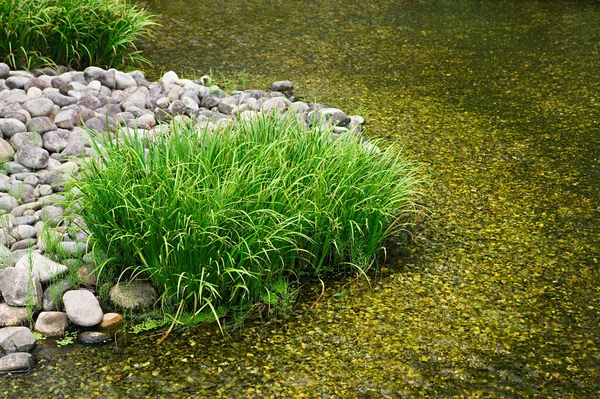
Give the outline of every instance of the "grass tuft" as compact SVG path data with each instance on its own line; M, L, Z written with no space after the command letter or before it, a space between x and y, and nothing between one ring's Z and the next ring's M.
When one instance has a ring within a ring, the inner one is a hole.
M294 118L263 116L254 120L235 124L223 132L197 131L192 124L172 124L172 133L149 141L137 136L125 135L115 140L98 138L98 157L88 162L83 178L76 183L81 191L82 216L90 230L94 246L107 254L110 260L102 265L98 273L108 279L140 277L150 279L160 292L163 309L177 319L197 322L209 311L217 318L224 314L224 309L245 309L259 302L271 307L289 296L287 280L303 277L317 278L334 273L366 273L375 263L385 238L408 223L411 218L401 218L414 212L419 180L415 166L405 162L397 148L391 147L381 152L366 148L362 138L348 132L333 141L332 133L305 129Z
M31 69L42 66L69 65L77 69L83 69L89 66L111 67L148 62L135 47L134 38L152 35L150 29L155 23L152 16L143 9L125 0L0 0L0 60L15 69Z

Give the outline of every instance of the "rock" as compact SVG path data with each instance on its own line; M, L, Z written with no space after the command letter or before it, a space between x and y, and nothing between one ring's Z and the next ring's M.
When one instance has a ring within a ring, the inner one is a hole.
M269 89L274 91L281 92L291 91L293 88L293 83L289 81L285 80L284 81L280 81L274 82L269 86Z
M79 112L75 109L65 109L60 112L55 116L54 121L55 126L59 128L66 129L72 129L75 125L77 121L77 117L79 116ZM57 130L56 129L51 130Z
M52 112L54 104L50 99L46 98L40 98L38 99L30 100L24 103L23 106L31 115L32 117L47 116Z
M144 107L145 109L149 96L149 91L147 87L138 87L134 92L127 97L127 102L130 102L134 104L138 107L143 109Z
M10 89L24 89L24 88L28 81L29 81L30 77L24 76L9 76L5 81L6 86Z
M116 123L114 117L109 116L107 117L93 117L85 121L84 125L89 129L99 132L108 132L106 131L114 132L116 128Z
M133 280L129 282L118 283L110 289L109 295L112 302L116 305L124 309L132 310L152 308L158 297L156 291L150 282L138 280Z
M85 327L95 326L101 322L103 317L103 313L98 301L94 294L87 290L80 289L78 290L67 291L63 296L64 305L68 318L77 325Z
M179 79L178 75L173 71L167 71L160 80L161 84L162 82L163 87L167 87L168 86L176 83Z
M0 138L0 162L12 160L14 156L14 150L11 144L4 140Z
M10 233L17 241L35 237L37 236L37 231L34 226L26 225L18 225L13 228L10 232Z
M0 303L0 327L15 326L26 326L29 322L29 313L26 307L22 307L10 306L6 303Z
M275 97L265 100L261 107L262 111L268 114L273 113L282 113L291 105L290 101L283 97Z
M48 151L42 148L30 146L23 146L18 149L15 156L15 161L27 168L34 169L44 169L48 165L49 155Z
M69 282L63 280L49 286L44 290L43 294L42 309L45 311L51 311L59 309L63 306L62 298L65 292L66 292L72 288Z
M39 117L34 117L27 122L26 126L29 132L35 132L41 134L52 130L56 130L58 128L53 121L49 117L45 116L37 116Z
M9 72L10 70L9 66L5 63L0 63L0 79L5 79L9 77Z
M13 251L24 250L32 247L36 245L38 239L34 238L26 238L15 242L11 247L11 251Z
M73 97L67 96L60 93L52 92L48 92L47 94L46 92L46 97L51 100L54 104L62 108L63 107L72 105L76 103L77 99Z
M0 210L3 210L7 212L11 212L13 209L19 205L19 201L15 198L12 196L2 196L4 197L0 197Z
M107 313L103 315L103 319L99 326L102 330L103 329L110 331L114 331L120 328L123 324L124 319L122 315L118 313Z
M137 84L134 78L126 73L119 71L115 71L115 79L116 89L120 90L124 90L130 87L135 87L138 85Z
M184 102L180 100L175 100L170 104L168 108L172 116L173 115L182 115L186 114L187 110L187 108Z
M4 245L0 244L0 269L9 267L13 267L15 264L15 260L13 256L11 251L6 247Z
M97 278L95 274L94 275L94 271L93 267L84 265L85 266L81 266L78 272L78 276L80 280L82 285L89 286L95 286L97 283Z
M68 326L68 320L66 312L48 311L44 311L39 314L35 324L34 330L39 333L45 336L49 337L53 337L62 336Z
M41 91L52 86L51 85L50 83L44 80L37 78L32 78L24 85L24 89L27 93L28 92L30 88L36 88L40 90Z
M89 93L84 94L80 95L77 101L77 105L87 109L92 110L96 109L102 106L103 105L101 101L96 97ZM69 90L69 95L71 95L75 94L74 92L70 91Z
M26 124L17 119L13 118L4 118L0 120L0 131L4 136L9 138L18 133L23 132L27 132Z
M30 368L33 361L33 356L29 353L20 352L9 354L0 358L0 373L18 372L22 372L26 371Z
M0 291L6 303L12 306L30 306L37 310L41 306L42 288L38 279L30 274L29 270L14 267L0 270Z
M34 132L21 132L23 133L18 133L11 137L10 142L12 147L16 150L24 146L42 147L43 144L41 134Z
M28 271L31 271L32 275L36 277L41 283L46 283L58 276L67 272L68 268L64 265L58 263L38 253L33 253L29 256L26 256L20 259L16 264L14 269L20 269Z
M0 348L7 354L18 352L26 352L32 349L36 345L36 340L30 329L26 327L5 327L0 329Z
M219 97L215 95L210 94L203 97L200 106L209 109L218 106L220 99Z
M77 242L69 241L63 241L58 244L58 249L62 251L66 255L76 257L81 257L87 252L87 247L86 243Z
M52 205L48 205L43 208L40 212L39 216L41 220L48 224L49 226L54 227L58 226L63 220L63 216L64 210L57 206Z
M60 129L60 130L51 131L46 133L42 136L43 145L46 150L50 152L60 152L66 148L70 141L70 134L71 134L69 130Z
M80 342L86 345L99 345L107 343L109 341L109 337L106 333L94 331L86 331L79 333L78 338Z

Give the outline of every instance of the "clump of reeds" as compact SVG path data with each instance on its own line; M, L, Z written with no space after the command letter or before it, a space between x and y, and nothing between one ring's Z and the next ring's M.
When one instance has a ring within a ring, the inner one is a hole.
M145 10L125 0L0 0L0 61L5 62L11 67L17 69L23 68L30 69L41 66L69 65L77 69L82 69L88 66L110 67L133 63L147 62L137 50L133 41L137 38L150 35L154 19Z
M136 136L124 135L116 140L103 139L96 158L89 163L85 177L77 183L82 195L83 216L95 245L113 259L98 272L112 278L142 277L150 279L161 292L163 309L173 315L193 314L225 308L241 307L272 299L282 281L301 276L320 277L328 273L365 272L372 267L381 249L382 240L409 221L399 222L401 216L413 213L418 182L414 165L405 162L397 148L391 147L380 152L364 145L362 137L352 133L341 134L335 141L330 133L302 127L294 118L264 116L252 121L237 123L223 132L198 131L190 124L173 124L171 133L148 141Z

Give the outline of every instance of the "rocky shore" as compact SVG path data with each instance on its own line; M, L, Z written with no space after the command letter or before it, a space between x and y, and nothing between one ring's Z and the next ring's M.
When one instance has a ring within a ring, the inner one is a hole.
M193 123L200 129L221 129L230 124L254 117L260 113L291 113L304 123L333 129L334 133L361 129L365 121L359 116L349 116L340 110L321 104L293 101L293 83L286 81L274 82L267 91L248 90L225 93L206 76L196 80L180 79L175 72L169 71L157 82L149 82L139 70L128 73L91 67L83 71L55 70L48 68L31 72L10 70L6 64L0 63L0 161L4 166L0 173L0 373L26 371L33 363L31 352L36 343L36 337L62 337L67 330L78 329L80 341L90 344L103 343L110 339L110 331L120 328L123 318L119 313L104 313L97 296L96 280L94 275L95 259L90 249L85 223L67 203L68 195L77 196L76 188L65 194L65 180L77 175L84 159L92 155L90 132L137 134L143 137L167 133L172 120ZM158 295L148 282L134 281L113 286L109 291L113 309L130 310L152 307Z

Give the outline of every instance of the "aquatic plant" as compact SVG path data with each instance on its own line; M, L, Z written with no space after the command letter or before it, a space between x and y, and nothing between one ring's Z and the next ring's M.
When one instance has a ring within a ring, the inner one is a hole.
M305 277L320 277L333 273L366 273L376 261L383 239L410 221L401 217L413 212L418 180L414 165L405 162L395 146L381 152L365 147L362 137L347 132L334 140L331 132L305 128L293 117L264 116L251 121L238 123L221 132L199 131L191 124L172 123L171 134L144 141L139 135L117 134L118 139L97 138L98 157L86 165L83 179L75 183L81 191L82 216L90 230L94 247L108 254L112 261L99 268L99 277L107 279L141 277L150 279L160 291L163 309L175 319L192 321L205 310L221 317L223 308L250 306L262 301L271 307L288 294L285 280Z
M137 50L133 41L137 38L151 35L150 29L155 23L152 16L143 9L126 1L114 0L93 0L89 1L75 0L0 0L0 61L5 62L13 68L23 68L30 69L41 66L69 65L81 69L91 65L105 67L119 66L129 63L148 62Z

